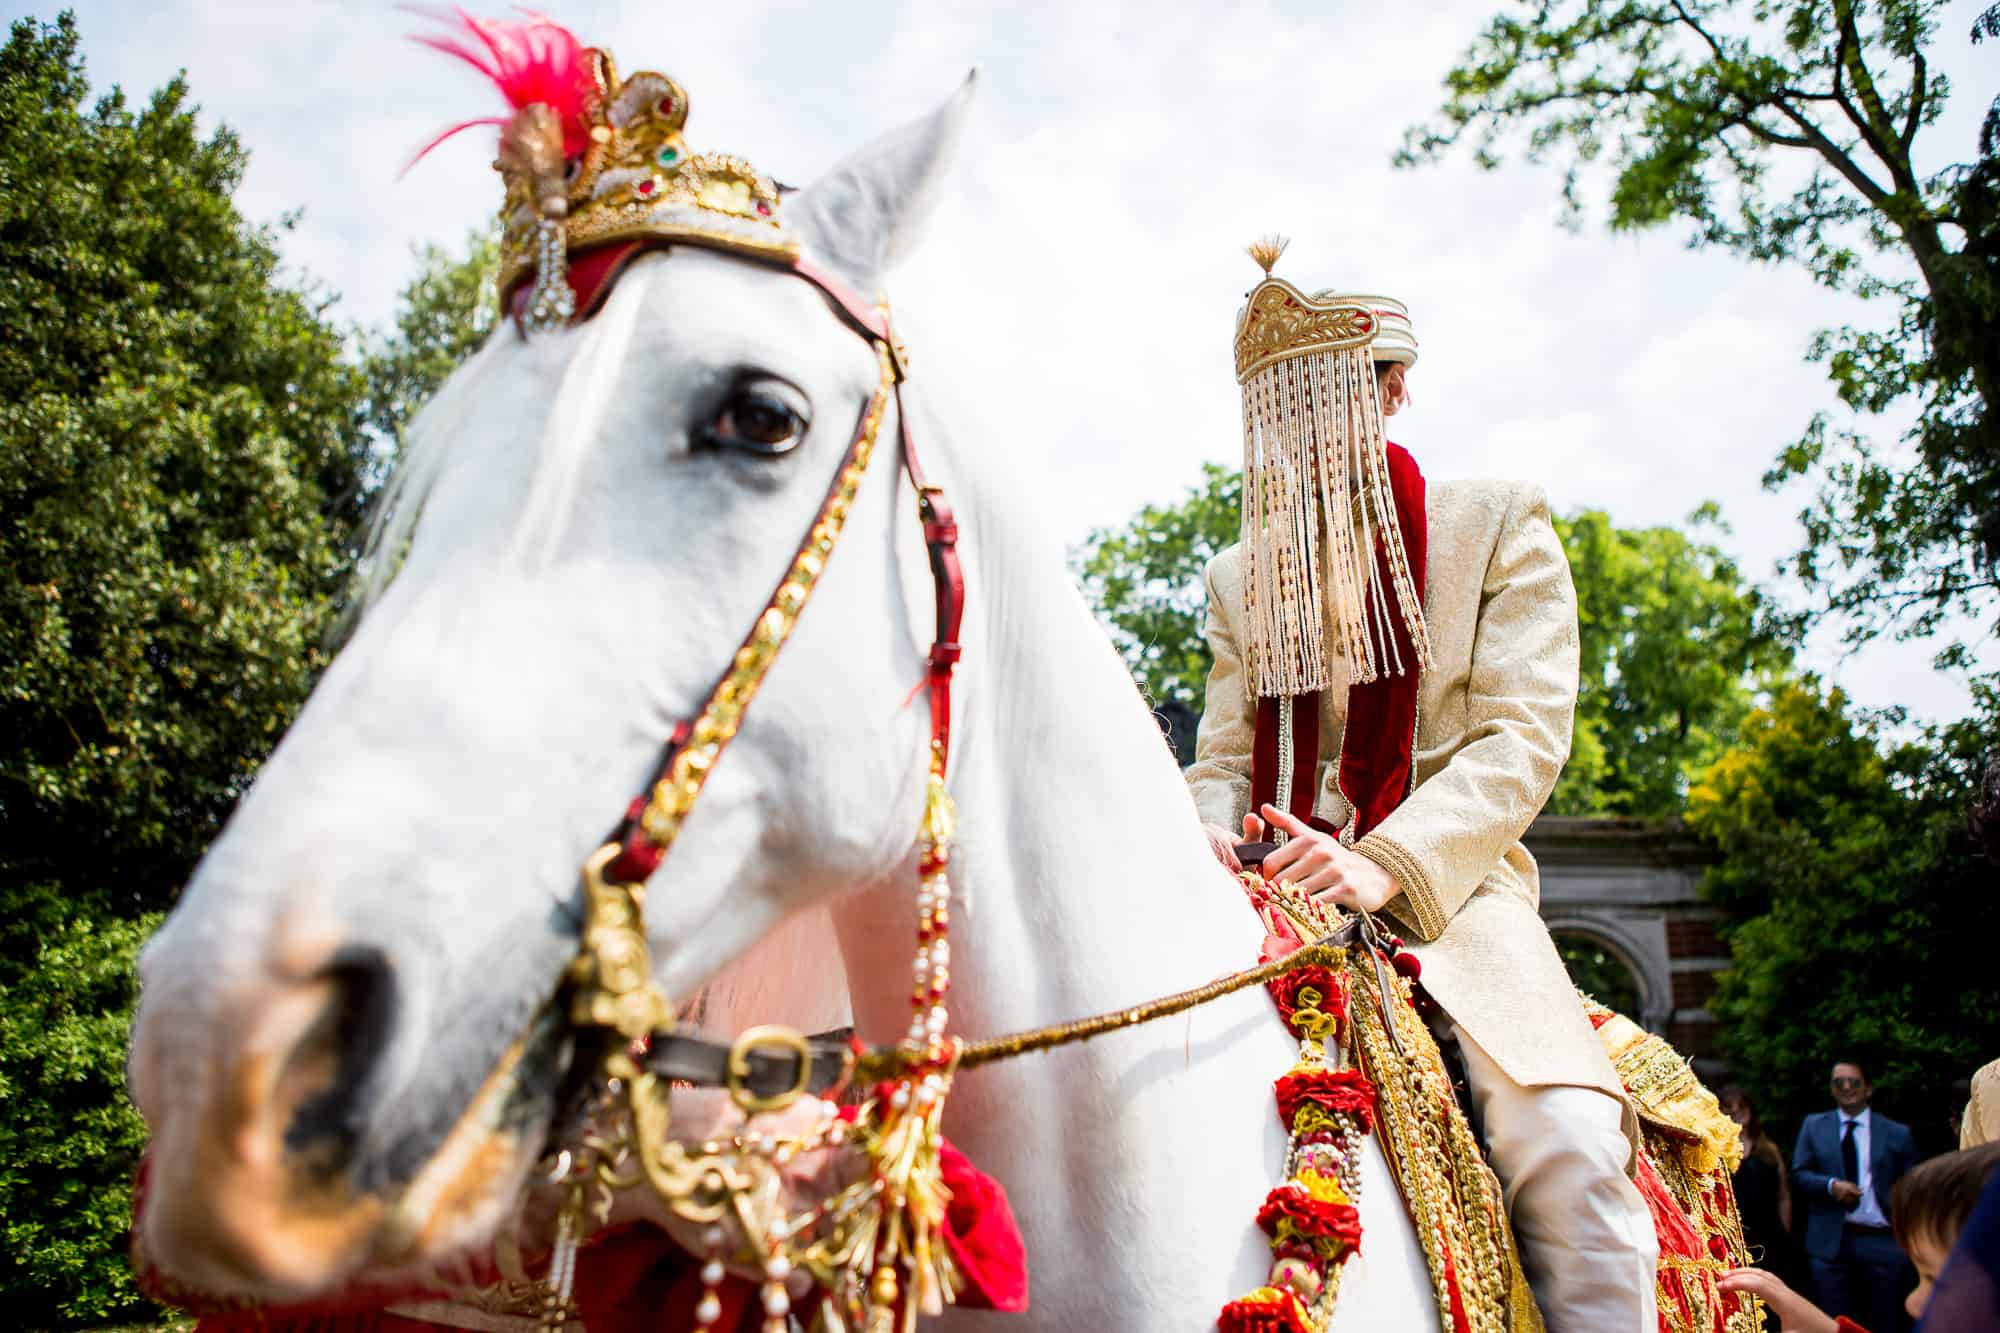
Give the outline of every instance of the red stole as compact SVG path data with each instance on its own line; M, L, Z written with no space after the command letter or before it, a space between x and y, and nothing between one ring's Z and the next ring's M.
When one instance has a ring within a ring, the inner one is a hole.
M1354 811L1350 839L1359 839L1375 827L1406 797L1411 787L1419 681L1414 644L1399 614L1388 617L1396 648L1405 669L1401 675L1382 675L1372 682L1350 684L1337 773L1340 791ZM1391 492L1415 586L1422 597L1427 571L1427 526L1424 478L1414 458L1403 447L1389 442L1386 453ZM1337 832L1314 816L1319 748L1319 694L1315 690L1292 697L1292 777L1283 807L1297 819ZM1277 801L1280 702L1274 697L1257 698L1251 772L1251 814ZM1385 587L1393 586L1386 552L1378 540L1374 554L1377 576Z

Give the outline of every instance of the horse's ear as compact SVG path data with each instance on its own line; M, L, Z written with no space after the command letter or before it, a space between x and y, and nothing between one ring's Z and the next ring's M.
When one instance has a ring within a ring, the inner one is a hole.
M883 274L912 248L950 162L976 86L976 69L939 109L882 137L805 188L785 209L816 255L864 294L873 294Z

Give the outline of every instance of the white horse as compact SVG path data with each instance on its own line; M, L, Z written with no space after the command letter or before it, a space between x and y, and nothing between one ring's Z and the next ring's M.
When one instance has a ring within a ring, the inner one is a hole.
M672 724L696 708L785 565L877 380L874 355L806 281L719 253L683 246L639 260L589 325L527 340L505 327L454 376L419 424L376 565L401 561L146 952L130 1078L155 1144L143 1240L165 1270L198 1286L290 1299L489 1247L551 1133L559 1057L495 1070L577 949L578 867L644 780ZM950 783L959 811L953 1027L974 1037L1097 1013L1201 983L1255 962L1262 928L1211 855L1168 749L1051 542L1000 479L1017 466L1005 445L945 431L935 407L916 413L924 460L958 505L970 586ZM719 1011L812 1022L803 992L838 998L843 965L860 1033L893 1040L906 1024L927 715L909 701L933 627L921 536L889 432L820 588L646 899L659 982L685 997L790 920L833 920L836 939L792 931L795 975L719 995ZM1265 995L1248 990L1172 1021L961 1075L945 1129L1011 1196L1029 1249L1033 1309L996 1328L1134 1330L1207 1329L1223 1303L1262 1284L1271 1257L1253 1216L1285 1165L1271 1085L1296 1052ZM821 260L866 292L910 240L967 102L964 94L788 199L785 213ZM1436 1328L1432 1282L1374 1139L1364 1158L1364 1252L1345 1269L1337 1322L1344 1328ZM751 411L796 427L780 452L743 449L731 431ZM950 1311L943 1325L987 1327L997 1316Z

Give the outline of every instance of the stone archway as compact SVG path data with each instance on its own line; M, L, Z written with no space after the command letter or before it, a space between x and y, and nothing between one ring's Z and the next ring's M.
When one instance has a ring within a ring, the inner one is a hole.
M1659 1007L1647 993L1646 983L1627 949L1593 925L1550 921L1550 932L1574 983L1600 1003L1643 1023L1646 1013Z
M1698 884L1710 853L1676 821L1544 816L1536 820L1523 839L1541 868L1541 914L1560 945L1566 936L1575 943L1571 954L1602 953L1605 967L1615 963L1631 976L1638 998L1636 1011L1627 1014L1649 1030L1666 1036L1709 1079L1723 1074L1716 1050L1714 1017L1706 1007L1718 974L1730 963L1716 930L1720 913L1699 899Z

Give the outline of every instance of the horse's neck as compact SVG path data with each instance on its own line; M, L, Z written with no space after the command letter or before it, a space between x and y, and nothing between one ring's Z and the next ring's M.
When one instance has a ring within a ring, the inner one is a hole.
M1262 928L1211 854L1172 756L1102 630L1093 623L1054 552L1008 532L976 509L967 525L970 596L950 783L960 814L951 924L951 1029L972 1038L1036 1028L1131 1006L1255 963ZM1269 1079L1288 1065L1293 1045L1262 995L1245 990L1186 1017L1043 1055L982 1067L956 1081L945 1130L973 1162L1007 1184L1036 1270L1033 1328L1128 1330L1169 1327L1258 1284L1270 1260L1260 1235L1246 1225L1283 1160L1283 1131L1270 1112ZM836 911L859 1031L875 1040L900 1038L909 1020L914 885L906 875L847 900ZM1100 1263L1109 1242L1119 1247L1118 1263Z
M953 858L953 1028L978 1035L1073 1018L1193 985L1255 960L1255 921L1213 859L1172 756L1122 664L1050 551L988 512L974 512L970 526L967 655L958 672L963 701L956 726L950 786L959 809L960 839ZM841 910L841 933L858 1026L869 1037L894 1037L908 1022L909 965L914 951L913 883L897 882L860 895Z

